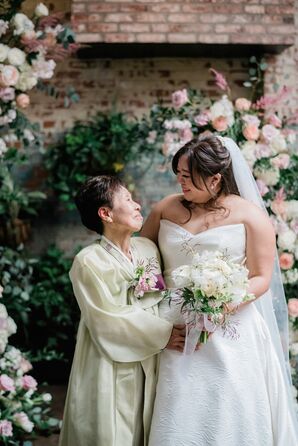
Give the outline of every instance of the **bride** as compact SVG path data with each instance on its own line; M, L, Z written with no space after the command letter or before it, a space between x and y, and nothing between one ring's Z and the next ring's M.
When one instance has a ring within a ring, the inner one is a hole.
M229 138L210 136L200 139L194 139L181 148L173 158L173 170L182 189L182 194L168 196L157 204L143 228L142 235L158 242L164 264L164 275L169 288L174 286L171 276L173 269L191 262L190 247L193 251L216 250L224 251L233 262L245 262L249 272L249 292L255 296L254 302L242 304L232 311L231 319L236 322L239 339L235 340L225 337L219 328L206 343L191 355L182 355L177 352L164 350L161 356L158 384L150 437L148 446L298 446L297 424L287 365L286 333L287 329L286 306L280 280L279 269L274 267L275 251L275 234L269 219L265 212L253 178L236 144ZM182 322L180 307L164 301L160 307L160 315L172 322Z

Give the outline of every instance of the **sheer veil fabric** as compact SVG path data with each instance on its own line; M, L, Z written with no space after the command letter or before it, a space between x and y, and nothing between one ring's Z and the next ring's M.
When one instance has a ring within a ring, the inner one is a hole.
M271 335L273 344L281 365L285 383L288 393L289 404L296 429L297 437L298 435L298 424L297 415L295 412L290 372L289 357L288 315L287 306L282 281L277 252L276 252L274 263L274 268L269 290L265 294L255 301L256 307L266 322ZM231 156L233 171L240 195L245 199L253 203L267 212L263 201L251 171L238 146L232 139L225 137L218 137L222 143L228 150Z

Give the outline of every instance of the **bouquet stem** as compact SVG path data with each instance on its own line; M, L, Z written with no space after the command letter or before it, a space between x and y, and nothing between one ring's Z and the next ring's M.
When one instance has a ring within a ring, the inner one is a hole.
M209 332L205 331L202 331L199 338L199 342L205 344L207 343L209 336Z

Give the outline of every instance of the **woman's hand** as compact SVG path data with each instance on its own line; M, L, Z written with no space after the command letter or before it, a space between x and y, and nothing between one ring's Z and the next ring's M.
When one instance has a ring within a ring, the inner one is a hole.
M174 325L173 328L169 341L165 348L178 351L183 352L184 348L185 341L186 329L185 325Z

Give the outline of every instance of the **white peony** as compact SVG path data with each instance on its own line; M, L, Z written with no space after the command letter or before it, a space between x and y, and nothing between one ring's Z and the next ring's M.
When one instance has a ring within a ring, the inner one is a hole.
M287 230L282 232L278 234L277 242L278 246L281 250L283 250L291 252L295 249L296 236L295 232L289 229Z
M181 288L186 287L191 285L190 275L191 269L192 268L188 265L182 265L174 270L171 275L174 283L177 288Z
M25 52L15 47L11 49L10 49L7 56L8 61L11 65L18 66L23 65L26 59L26 55Z
M33 22L24 14L22 13L18 13L12 18L12 23L15 28L14 33L16 35L20 35L26 32L34 30L34 26Z
M17 89L23 91L31 90L37 84L38 80L37 75L33 72L31 67L29 64L25 63L21 68L21 72L16 86Z
M225 94L219 101L214 102L214 103L210 108L210 120L213 121L217 118L221 117L221 116L226 118L229 127L233 125L234 123L234 109L233 104L228 98Z
M0 62L4 62L6 60L8 53L10 49L10 47L4 44L1 44L0 42Z
M49 11L47 7L42 3L40 3L36 6L35 11L35 15L38 17L48 16L49 15Z
M277 167L273 167L269 169L262 168L257 166L254 170L254 174L256 178L262 181L268 186L273 186L277 184L279 180L280 176L280 172L278 168Z

